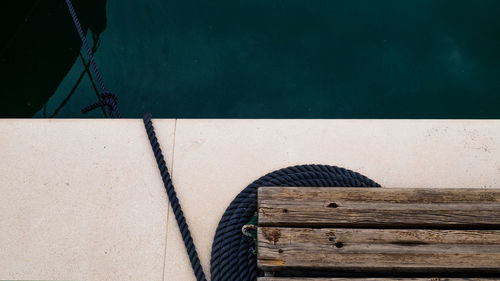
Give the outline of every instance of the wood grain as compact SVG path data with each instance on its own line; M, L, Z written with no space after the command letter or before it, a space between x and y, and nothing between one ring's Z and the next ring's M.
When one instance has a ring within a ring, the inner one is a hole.
M437 230L397 229L318 229L300 228L258 227L258 266L266 271L278 271L286 269L305 270L325 270L355 272L472 272L500 273L500 230Z
M456 189L400 188L306 188L284 187L261 187L258 194L259 226L335 227L434 228L459 228L500 229L500 189Z

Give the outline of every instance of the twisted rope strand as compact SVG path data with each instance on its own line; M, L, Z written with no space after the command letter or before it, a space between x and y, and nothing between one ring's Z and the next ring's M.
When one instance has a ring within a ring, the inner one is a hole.
M91 66L93 70L99 85L101 92L103 93L107 92L107 90L104 84L103 79L98 69L91 51L88 44L80 23L73 6L70 0L65 0L68 7L70 13L74 22L79 35L91 64Z
M94 109L101 107L108 107L110 118L120 118L121 116L117 106L117 97L106 89L102 76L96 65L92 52L88 44L84 33L77 15L72 4L70 0L65 0L72 18L75 26L77 30L83 46L86 52L90 62L90 64L98 82L101 93L100 97L100 101L96 103L82 109L82 113L86 113Z
M257 210L257 188L264 186L324 187L379 187L379 184L360 174L343 168L325 165L301 165L286 168L272 172L256 180L240 192L227 208L218 225L212 246L211 261L211 281L253 281L264 274L257 267L256 257L251 250L254 245L253 240L243 234L241 229L254 215ZM202 281L206 280L197 252L173 185L160 147L155 134L151 119L151 114L146 113L143 118L147 134L159 168L169 200L175 215L196 279Z
M156 136L152 122L150 113L146 113L143 117L144 123L149 140L164 184L165 189L167 194L182 236L183 241L189 257L190 262L197 280L200 281L207 281L202 267L192 238L179 201L164 159L162 151L158 142Z

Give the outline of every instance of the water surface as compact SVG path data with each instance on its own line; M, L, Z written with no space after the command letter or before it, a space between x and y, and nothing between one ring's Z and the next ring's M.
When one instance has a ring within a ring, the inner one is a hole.
M119 107L124 117L140 117L144 111L151 111L155 117L202 118L481 118L500 118L500 20L500 1L390 0L314 0L253 0L249 1L221 0L217 1L107 0L107 26L102 35L96 58L107 85L119 98ZM75 93L56 117L84 117L79 111L84 106L94 102L96 98L89 80L85 77ZM50 115L73 87L83 67L79 58L46 106L46 115ZM103 112L95 111L85 116L98 118ZM34 116L44 116L42 110Z

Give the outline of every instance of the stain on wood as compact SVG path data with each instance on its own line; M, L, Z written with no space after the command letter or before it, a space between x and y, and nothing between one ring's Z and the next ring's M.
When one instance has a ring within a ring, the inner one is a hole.
M262 233L264 238L265 239L270 242L272 242L275 246L279 239L281 236L281 231L278 229L262 229Z
M261 260L267 264L274 266L285 266L286 264L287 263L283 260L279 258L263 257Z

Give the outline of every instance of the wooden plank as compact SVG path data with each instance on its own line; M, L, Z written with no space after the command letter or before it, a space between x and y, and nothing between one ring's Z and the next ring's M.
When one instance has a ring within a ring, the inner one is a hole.
M435 277L423 278L319 278L297 277L261 277L256 279L258 281L475 281L492 280L490 281L496 280L500 280L499 278L442 278L444 277L439 278Z
M258 199L259 205L259 225L264 226L334 227L371 227L400 228L473 228L500 229L500 189L440 189L416 188L412 189L404 188L307 188L285 187L261 187L259 191Z
M500 230L436 230L396 229L326 229L258 227L258 266L266 271L280 271L284 269L357 272L471 272L500 273Z

